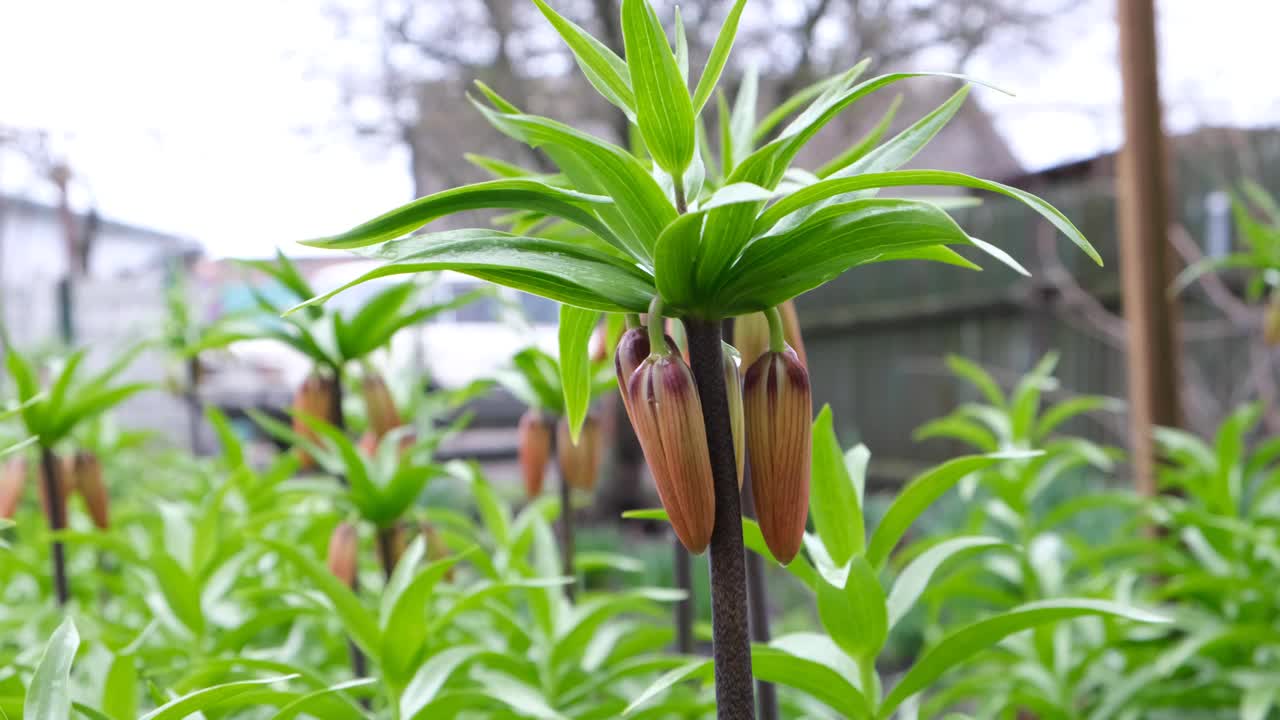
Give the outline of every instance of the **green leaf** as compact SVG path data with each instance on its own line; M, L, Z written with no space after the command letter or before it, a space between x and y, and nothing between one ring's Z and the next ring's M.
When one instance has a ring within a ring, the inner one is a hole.
M1050 351L1040 360L1032 370L1022 377L1010 398L1009 411L1012 437L1021 440L1029 440L1034 430L1034 423L1040 407L1040 401L1043 391L1054 388L1056 381L1051 377L1059 357L1056 352Z
M287 675L278 677L230 682L198 690L171 701L143 716L139 720L181 720L262 686L286 681L298 677L298 675Z
M908 162L933 139L961 108L969 92L969 86L962 87L940 106L882 145L869 152L863 157L833 175L846 176L895 170Z
M606 46L577 25L558 14L543 0L533 0L538 8L560 35L573 54L576 62L593 87L610 103L623 110L631 123L637 122L634 111L635 97L631 87L629 71L625 62Z
M835 564L841 567L865 548L865 532L861 505L857 490L850 477L833 426L832 412L829 405L824 405L813 424L810 512L816 532L822 540Z
M873 662L887 639L889 626L884 592L875 570L864 556L858 555L851 560L844 588L834 586L824 580L818 584L817 604L822 623L833 640L847 653L861 663Z
M1058 210L1042 199L1026 191L961 173L936 170L898 170L848 177L829 178L801 189L778 202L757 218L753 234L764 232L788 215L807 206L841 194L855 191L891 187L916 186L946 186L967 187L995 192L1022 202L1041 215L1062 232L1098 265L1102 264L1101 257L1078 229Z
M644 262L649 262L659 233L676 215L675 207L646 168L625 150L566 125L546 118L516 113L501 113L477 104L481 112L500 131L533 147L543 148L578 189L593 194L604 193L613 199L614 207L601 206L597 210L633 256Z
M621 14L623 36L631 82L636 98L637 123L645 143L658 166L675 178L680 178L692 160L695 148L694 107L663 28L648 0L623 0Z
M712 660L708 659L693 660L662 675L636 697L622 713L623 717L629 716L676 684L692 679L707 680L712 676L713 668Z
M1124 402L1113 398L1102 396L1080 396L1066 400L1051 407L1041 416L1036 425L1034 436L1037 442L1043 442L1062 424L1079 415L1090 412L1101 410L1112 412L1122 412L1125 406Z
M980 366L958 355L950 354L946 357L946 363L951 372L969 382L978 389L990 404L999 409L1004 409L1006 405L1005 396L999 385L991 375Z
M378 681L374 678L358 678L337 683L328 687L304 694L280 708L276 714L272 716L272 720L289 720L305 712L316 712L319 700L326 699L333 694L356 688L366 687L374 684ZM342 707L351 711L349 715L358 718L363 716L356 708L350 705L342 705ZM323 715L317 714L316 717L332 718L332 715Z
M332 603L346 630L365 652L373 652L377 649L378 627L373 615L361 603L354 593L339 580L322 564L289 543L260 538L259 542L271 549L304 574Z
M873 533L867 551L867 560L876 568L882 567L893 549L915 519L962 478L977 470L990 466L999 460L996 455L963 457L952 460L934 468L912 480L893 501Z
M735 265L731 278L716 297L730 315L776 305L828 282L854 266L874 261L883 254L946 244L970 244L970 239L947 213L926 202L895 199L863 199L824 208L795 227L775 235L766 235L751 242Z
M589 407L591 387L591 363L588 345L600 316L599 312L563 305L560 310L559 341L561 383L564 396L564 404L572 442L577 443Z
M497 231L471 229L419 235L385 243L369 255L387 263L326 294L315 297L293 308L289 312L324 301L344 290L381 277L434 270L453 270L575 306L615 312L640 312L646 308L655 291L649 278L638 270L602 253L563 242L513 235Z
M917 661L890 692L880 706L877 715L880 719L888 718L902 702L929 686L949 670L961 664L979 652L994 645L1014 633L1045 624L1082 616L1101 615L1117 617L1145 623L1168 622L1166 618L1134 608L1110 602L1082 599L1063 599L1030 603L993 617L976 622L946 636Z
M613 203L608 197L587 194L556 187L534 179L515 178L488 181L454 188L423 197L337 235L303 241L303 245L328 249L350 249L368 246L401 237L426 225L438 218L469 210L489 209L527 210L554 216L577 224L615 245L621 245L612 233L587 207Z
M756 679L794 688L833 708L844 718L871 718L865 695L846 678L837 668L844 664L853 664L826 636L813 633L798 633L778 638L770 646L752 645L752 672ZM805 655L799 654L798 650L809 650Z
M87 386L78 393L76 398L65 406L50 421L44 437L46 443L62 439L81 422L96 416L118 405L137 393L153 388L150 383L133 383L113 387Z
M699 114L717 85L727 61L735 39L741 15L746 4L746 0L736 0L720 29L694 93L693 98L693 113Z
M902 96L898 95L894 98L889 107L874 127L839 155L819 168L815 173L820 178L825 178L847 167L863 157L874 148L888 130L902 102Z
M68 616L56 629L45 648L37 665L27 692L23 707L23 720L69 720L71 711L71 691L69 677L71 667L80 642L80 637L73 621Z
M969 550L1008 545L998 538L975 536L953 538L940 542L922 553L909 563L898 576L887 598L889 628L895 626L907 613L926 589L931 578L941 565L958 554Z
M151 557L151 566L166 602L177 618L196 636L203 634L205 627L205 622L199 596L200 586L183 568L175 558L162 550L157 550Z
M414 718L424 708L434 701L450 676L465 664L484 652L483 647L463 645L444 649L431 656L419 667L400 698L400 717L408 719Z

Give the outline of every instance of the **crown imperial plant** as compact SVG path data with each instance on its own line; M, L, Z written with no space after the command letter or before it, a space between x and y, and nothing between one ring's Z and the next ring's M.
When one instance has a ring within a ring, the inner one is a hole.
M517 455L527 496L533 498L542 492L546 468L550 456L552 439L549 421L538 408L530 408L524 412L519 420L517 430Z
M390 431L404 424L386 382L380 373L370 371L362 380L361 389L367 413L369 431L379 440Z
M561 302L559 356L565 417L574 436L585 423L592 384L588 343L602 313L649 314L650 336L663 343L662 323L668 318L683 324L689 363L663 348L643 350L641 329L623 335L616 362L619 386L674 528L684 545L697 552L709 547L717 712L720 718L754 717L737 462L720 321L770 310L855 268L901 260L932 261L976 270L975 262L956 250L986 255L1025 274L1025 270L1002 250L969 236L941 206L924 199L879 197L880 190L921 185L979 189L1011 197L1037 212L1098 263L1100 257L1076 227L1052 205L1022 190L958 172L903 168L966 102L967 86L894 137L860 139L815 172L792 166L802 149L835 118L871 94L925 73L891 73L865 79L866 61L803 90L763 117L757 117L756 76L748 69L732 102L717 90L747 0L734 1L695 85L688 83L688 52L674 49L648 0L622 0L622 48L610 48L558 13L546 0L532 0L572 52L589 83L625 116L644 146L626 148L551 118L528 113L480 82L470 100L482 117L506 136L544 152L556 173L505 166L501 177L428 195L337 235L305 242L314 247L354 250L381 263L360 278L298 306L314 304L354 285L390 275L446 270L459 272ZM506 211L510 230L479 227L438 231L426 227L439 218L477 209ZM777 525L773 535L782 556L803 520L788 498ZM779 433L801 413L790 399L772 421ZM797 352L771 361L787 379L802 358ZM751 455L752 387L744 395L747 455ZM757 506L771 505L769 489Z

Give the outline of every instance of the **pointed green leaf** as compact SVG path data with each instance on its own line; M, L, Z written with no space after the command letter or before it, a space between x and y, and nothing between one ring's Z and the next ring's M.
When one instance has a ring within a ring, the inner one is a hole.
M865 534L861 504L855 487L846 467L843 453L835 434L830 406L825 404L813 424L810 512L816 532L822 540L835 564L842 566L865 548Z
M560 309L559 340L561 383L564 396L564 404L572 442L577 443L589 407L591 388L591 363L588 345L601 313L582 309L563 304Z
M171 701L144 716L139 720L182 720L192 715L214 707L221 703L266 685L282 682L298 677L297 674L277 677L230 682L198 690Z
M768 646L756 644L752 646L752 675L759 680L795 688L836 710L840 717L854 719L871 717L864 694L836 669L841 665L853 663L826 635L800 633L779 638ZM807 645L827 644L821 653L812 653L807 657L793 652L803 646L801 641Z
M644 141L658 166L674 177L680 178L692 160L695 149L694 111L687 87L683 80L662 26L648 0L623 0L621 15L627 63L636 99L637 121Z
M630 83L630 75L626 63L606 46L577 25L558 14L543 0L533 0L538 8L559 34L573 54L576 62L588 80L605 99L626 113L630 122L636 123L634 111L635 99Z
M741 15L746 4L746 0L736 0L724 22L709 55L707 63L700 78L693 97L693 112L699 114L718 83L727 61L735 39Z
M904 568L895 581L887 599L889 628L895 626L910 610L925 590L934 573L949 559L965 551L1008 545L998 538L991 537L974 536L947 539L929 548L914 559Z
M62 621L51 637L40 658L27 691L23 707L23 720L69 720L71 711L71 690L69 678L71 666L80 643L79 635L73 621L68 617Z
M844 587L836 587L824 580L818 583L817 604L822 624L834 641L850 656L862 663L873 662L886 641L889 627L885 595L875 570L864 556L858 555L851 560Z
M624 710L621 716L626 717L631 715L652 700L665 692L676 684L692 679L699 679L705 681L711 678L713 670L713 665L710 659L693 660L662 675L642 692Z

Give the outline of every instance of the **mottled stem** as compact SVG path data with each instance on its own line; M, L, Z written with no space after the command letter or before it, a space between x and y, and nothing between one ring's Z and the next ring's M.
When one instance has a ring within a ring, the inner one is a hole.
M686 323L691 365L701 401L714 482L715 500L715 523L709 549L713 628L713 649L718 720L754 720L755 714L744 551L741 523L741 504L723 368L722 334L720 322L688 319Z
M41 468L46 500L47 519L51 531L58 532L66 528L66 501L63 496L58 459L48 446L41 446ZM69 587L66 572L64 543L59 539L54 539L51 545L51 557L54 589L59 606L65 606L69 599Z

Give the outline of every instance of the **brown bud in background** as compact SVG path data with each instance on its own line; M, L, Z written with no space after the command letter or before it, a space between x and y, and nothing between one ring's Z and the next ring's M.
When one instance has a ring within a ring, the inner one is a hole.
M358 561L358 533L354 524L347 522L341 522L335 528L330 538L327 554L327 564L331 573L348 588L355 586Z
M364 377L361 388L367 414L368 430L379 440L388 432L404 424L395 404L394 400L381 374L370 370Z
M1264 312L1263 325L1263 334L1265 343L1272 346L1280 344L1280 292L1273 292L1269 304Z
M742 388L742 377L732 352L724 346L722 360L724 379L728 403L729 415L736 465L738 483L740 491L744 480L745 449L744 444L745 439Z
M332 422L335 413L333 391L334 387L333 379L322 375L316 371L312 371L296 391L292 407L293 414L292 425L296 434L318 444L319 438L303 419L304 416L316 420ZM315 467L315 461L305 450L298 448L301 465L301 469L305 470Z
M770 338L768 320L764 312L757 312L737 317L734 321L733 344L738 350L742 358L742 367L743 373L752 366L760 356L769 350ZM777 306L782 322L783 334L786 342L796 353L801 362L808 365L799 326L798 316L792 299Z
M811 445L811 394L808 373L795 352L788 348L782 352L766 352L748 369L744 383L744 402L747 450L751 464L755 510L766 543L776 559L783 564L789 563L799 551L803 540L809 505Z
M689 552L701 553L709 543L715 520L715 502L714 487L701 404L691 370L677 354L648 358L633 374L627 386L629 414L654 480L661 500L676 534Z
M20 503L27 479L28 469L28 463L24 457L18 456L7 461L0 472L0 518L11 519L15 514Z
M84 500L88 513L96 527L104 530L109 528L109 499L103 476L101 463L96 454L89 452L77 452L72 458L71 484Z
M55 465L54 470L57 474L61 509L61 517L65 520L67 516L68 499L74 489L73 473L74 469L72 458L55 456ZM46 470L42 462L37 465L37 481L38 495L42 510L46 518L51 518L49 499L43 474Z
M571 487L588 491L593 490L596 482L601 455L600 428L595 418L590 416L586 418L576 445L572 442L568 422L562 418L557 425L556 445L559 468L563 478Z
M607 323L600 323L593 331L589 345L589 358L592 363L600 363L607 359L608 355L607 339L608 331Z
M551 450L551 432L550 423L538 409L530 408L520 417L517 433L517 452L526 491L528 497L535 497L541 493L547 464Z

